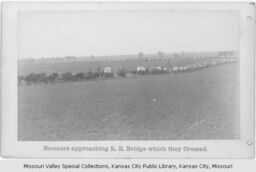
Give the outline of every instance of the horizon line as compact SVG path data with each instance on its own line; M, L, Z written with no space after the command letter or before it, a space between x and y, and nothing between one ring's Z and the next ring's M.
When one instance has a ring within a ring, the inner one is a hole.
M189 53L209 53L226 52L231 52L235 53L239 51L235 50L217 50L215 51L187 51L171 52L167 52L159 51L155 53L145 53L141 51L136 54L118 54L100 55L93 55L79 56L71 55L61 56L43 57L36 58L34 57L30 57L18 59L19 60L35 60L52 59L58 59L71 58L89 58L106 57L110 57L127 56L139 56L140 53L143 53L143 56L156 55L159 53L163 53L165 55L181 54L184 53L184 54Z

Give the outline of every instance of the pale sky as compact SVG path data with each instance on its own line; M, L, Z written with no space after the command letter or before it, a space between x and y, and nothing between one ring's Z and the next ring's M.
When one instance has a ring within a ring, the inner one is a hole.
M152 11L59 11L52 11L20 12L18 18L18 52L19 58L32 58L51 57L74 56L108 55L131 54L138 54L140 51L146 54L161 51L168 53L185 51L210 51L233 50L239 51L239 13L236 11L223 11L183 10L165 10L157 11Z

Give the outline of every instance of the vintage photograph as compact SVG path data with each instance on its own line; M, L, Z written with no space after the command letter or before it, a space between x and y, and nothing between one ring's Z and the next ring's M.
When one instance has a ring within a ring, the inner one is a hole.
M18 117L17 132L18 141L104 141L127 140L211 140L240 139L240 67L240 15L238 10L196 10L169 9L167 10L97 10L63 11L19 11L18 15L17 34L18 55L17 72Z

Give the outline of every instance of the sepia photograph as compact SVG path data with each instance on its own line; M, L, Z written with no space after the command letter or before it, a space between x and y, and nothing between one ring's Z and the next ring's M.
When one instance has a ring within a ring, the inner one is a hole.
M2 103L2 134L1 149L3 157L40 158L234 158L250 158L254 156L254 80L255 4L249 3L186 3L156 2L102 2L30 3L13 3L3 3L2 10Z
M23 141L122 140L189 140L212 139L239 139L239 43L239 12L232 10L228 11L218 10L209 11L197 10L158 10L153 11L113 11L31 12L19 12L18 19L18 140Z

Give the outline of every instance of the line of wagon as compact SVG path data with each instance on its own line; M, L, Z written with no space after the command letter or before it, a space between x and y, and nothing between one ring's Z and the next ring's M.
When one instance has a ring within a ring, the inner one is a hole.
M151 67L140 66L136 67L136 70L128 71L124 68L120 69L116 72L113 72L111 67L104 67L102 71L99 67L94 73L90 70L86 73L81 72L75 73L68 72L64 73L60 73L60 74L55 72L50 74L40 73L36 74L32 73L25 75L18 76L18 86L27 86L47 84L63 83L70 82L74 82L90 80L96 80L107 79L120 78L131 77L135 75L156 75L174 73L183 73L201 69L204 68L217 65L235 62L236 60L232 58L223 59L216 61L203 62L195 64L191 64L184 66L171 66L173 65L165 66L149 66Z

